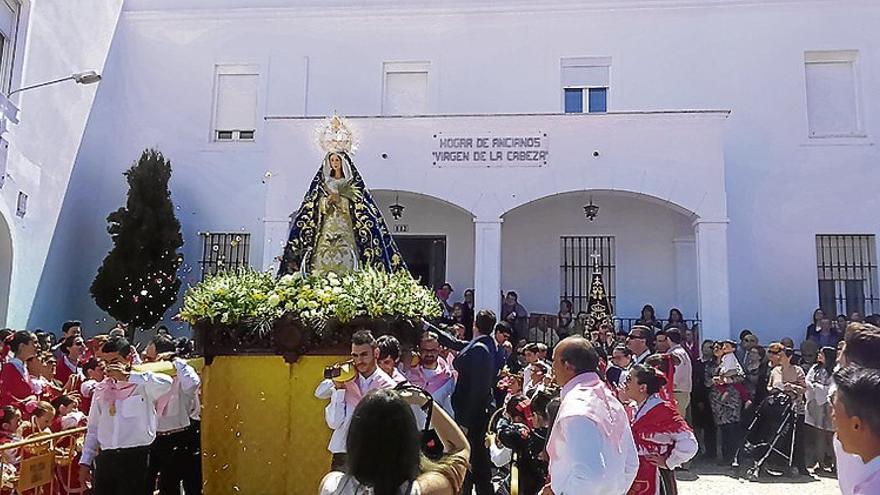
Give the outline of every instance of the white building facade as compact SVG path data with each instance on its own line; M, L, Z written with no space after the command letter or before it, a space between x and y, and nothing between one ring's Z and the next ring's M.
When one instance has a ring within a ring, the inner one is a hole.
M73 316L107 328L106 318L91 300L87 290L110 244L104 217L123 203L126 191L122 173L146 147L158 147L173 162L172 192L185 235L183 278L191 284L219 263L272 268L287 236L288 223L323 158L314 131L325 115L346 115L360 143L354 160L416 273L432 283L450 281L459 300L465 288L475 288L478 306L498 308L502 291L515 290L529 311L555 314L562 298L584 306L587 276L598 267L605 275L618 317L636 319L643 304L652 304L662 318L672 306L702 321L703 337L720 339L751 327L765 340L802 336L812 310L880 312L875 236L880 228L877 197L869 187L880 178L878 148L880 5L869 1L624 0L382 2L259 0L178 1L128 0L122 4L99 87L75 156L72 173L28 316L7 320L21 326L54 328ZM599 206L595 220L587 220L583 205ZM406 207L398 220L388 209L394 204Z

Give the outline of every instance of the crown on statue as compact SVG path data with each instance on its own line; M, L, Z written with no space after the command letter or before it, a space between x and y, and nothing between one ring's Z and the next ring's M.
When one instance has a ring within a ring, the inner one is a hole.
M355 151L357 146L352 132L344 119L335 114L327 120L317 129L318 133L318 141L321 147L326 153L337 152L342 152L351 153Z

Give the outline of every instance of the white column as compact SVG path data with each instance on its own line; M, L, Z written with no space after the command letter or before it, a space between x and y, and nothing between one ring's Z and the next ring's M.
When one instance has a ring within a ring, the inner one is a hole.
M700 338L719 340L730 338L731 333L730 322L728 264L727 221L712 221L698 220L694 222L696 239L698 278L698 288L700 315L702 321Z
M697 263L695 239L691 238L673 238L675 257L675 291L674 306L679 308L683 312L686 319L693 318L695 312L699 311L697 303L698 299L697 292Z
M475 302L476 310L485 309L491 309L499 316L501 300L501 225L503 220L499 218L489 219L479 218L474 220L475 226L475 254L474 273Z

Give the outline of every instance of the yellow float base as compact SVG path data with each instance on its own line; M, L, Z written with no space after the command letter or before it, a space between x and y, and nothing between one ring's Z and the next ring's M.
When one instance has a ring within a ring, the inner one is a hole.
M320 480L328 472L331 456L327 449L331 433L324 420L324 409L327 402L314 398L314 392L326 366L344 359L340 356L303 356L295 364L287 364L280 356L225 356L215 358L212 364L204 368L202 374L202 440L204 491L205 495L226 494L268 495L273 494L311 495L317 493Z

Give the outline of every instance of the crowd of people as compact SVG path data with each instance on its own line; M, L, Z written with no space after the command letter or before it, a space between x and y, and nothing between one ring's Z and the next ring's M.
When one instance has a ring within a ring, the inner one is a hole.
M321 486L322 494L505 494L514 478L521 494L616 494L649 495L675 493L675 470L687 469L697 456L733 470L755 465L748 435L770 399L783 397L791 413L790 453L760 464L761 474L838 476L843 495L880 494L880 329L877 315L830 318L817 309L798 347L790 337L763 346L757 333L743 329L738 340L700 341L698 325L691 326L675 308L662 322L647 305L639 320L624 332L607 320L593 327L564 300L557 319L531 320L514 293L506 294L500 321L492 310L473 311L473 290L438 322L425 322L416 345L405 345L392 336L361 330L352 335L350 360L328 368L314 395L327 402L324 418L332 433L328 447L332 460ZM187 339L173 340L163 327L141 353L127 341L123 324L106 333L85 339L80 321L62 324L60 339L47 332L0 330L0 449L5 480L13 479L22 460L46 451L2 448L2 444L85 428L83 439L61 437L49 444L56 456L73 459L73 471L60 462L57 474L58 493L201 493L199 374L184 360L193 350ZM138 370L137 364L167 360L174 369L173 376ZM11 486L2 486L0 493L13 493Z
M745 467L756 467L756 473L773 476L814 475L840 476L843 495L880 493L880 453L878 449L880 331L874 314L865 320L859 313L831 320L818 310L797 348L790 337L762 346L757 333L743 329L738 340L699 341L699 325L690 325L675 308L662 322L647 305L639 320L624 332L607 321L592 329L564 300L557 321L538 321L532 329L515 293L507 294L499 322L491 311L473 311L473 291L462 303L448 304L451 285L440 298L449 310L439 324L425 323L421 341L410 350L391 337L359 333L351 346L355 378L346 382L333 378L332 367L315 395L330 401L326 411L327 423L333 429L331 473L323 480L321 494L349 494L371 486L375 493L475 493L479 495L505 493L513 475L522 494L675 494L675 470L686 470L697 456L743 475ZM757 460L746 438L773 397L789 405L792 431L786 435L793 454ZM377 439L410 439L409 454L433 459L407 471L397 471L372 457L375 451L352 451L352 439L369 433L357 430L363 423ZM384 422L369 422L359 400L381 394L386 403L399 396L396 406L407 421L386 413ZM370 471L352 469L365 464L360 456L372 458ZM446 448L428 449L430 441ZM472 317L470 331L463 326Z
M166 327L160 327L156 335L140 353L126 340L126 326L120 323L108 333L85 339L80 321L67 321L61 327L61 338L57 340L52 332L0 330L0 364L0 454L2 458L4 484L0 493L13 493L21 462L29 456L51 452L56 456L54 491L59 494L151 494L158 489L162 495L201 493L201 480L199 374L186 360L192 352L192 343L187 339L172 340ZM137 370L136 365L167 360L175 372L168 374ZM20 448L4 449L3 445L61 433L43 442L33 442Z

